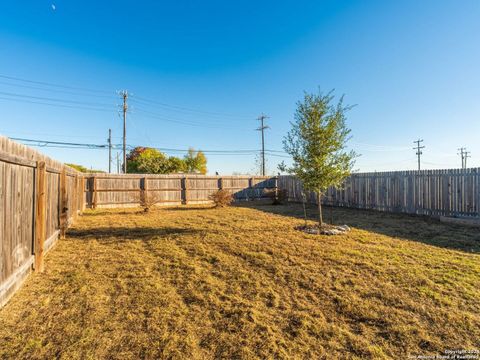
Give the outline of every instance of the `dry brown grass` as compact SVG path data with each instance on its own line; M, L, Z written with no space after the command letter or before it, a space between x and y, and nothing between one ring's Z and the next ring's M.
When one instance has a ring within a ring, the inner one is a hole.
M34 274L0 313L0 358L173 358L192 359L215 358L406 358L408 354L438 354L447 349L480 348L480 240L478 230L451 226L419 218L340 209L334 211L335 222L354 226L349 234L331 237L305 234L292 228L303 223L301 206L265 206L256 209L245 206L222 209L192 208L154 209L145 215L137 210L100 210L87 212L48 255L45 274Z

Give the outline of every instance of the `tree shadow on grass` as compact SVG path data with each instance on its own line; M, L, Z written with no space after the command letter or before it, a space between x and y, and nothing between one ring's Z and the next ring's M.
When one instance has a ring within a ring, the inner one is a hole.
M355 209L337 207L323 206L324 222L340 225L345 224L360 229L401 239L405 239L443 248L471 253L480 254L480 229L473 227L447 224L428 217L404 214L395 214L371 210ZM290 203L286 205L277 205L246 203L236 205L238 206L249 207L266 212L303 219L304 215L302 205L295 203ZM307 205L307 215L310 220L316 221L318 216L317 206Z
M91 210L93 209L88 209L88 211L83 212L81 216L86 218L91 217L117 216L118 215L130 215L138 213L144 213L142 209L139 207L134 207L130 208L122 209L122 211L118 211L118 209L113 210L111 209L99 209Z
M194 234L199 232L200 230L170 227L96 227L81 229L70 229L67 233L67 238L75 240L89 240L93 239L101 241L130 241L134 240L147 241L168 236L175 236L189 234Z
M162 210L175 211L181 211L200 210L208 210L217 208L212 204L207 204L205 205L187 205L172 207L166 207ZM156 210L161 209L163 208L156 208Z

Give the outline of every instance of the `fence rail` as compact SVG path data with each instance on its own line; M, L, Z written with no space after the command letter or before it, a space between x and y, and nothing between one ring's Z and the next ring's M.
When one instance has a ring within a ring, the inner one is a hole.
M138 174L117 175L103 174L89 174L86 179L85 194L85 202L87 207L93 208L127 206L139 206L142 198L151 194L156 197L157 205L194 204L198 204L210 202L209 196L219 190L223 189L231 192L236 200L250 200L264 198L272 196L276 188L276 178L269 177L235 176L214 176L183 174L166 175Z
M464 169L408 171L364 173L354 174L347 178L343 187L338 189L330 188L323 198L322 203L329 205L355 208L370 209L392 212L436 216L461 216L476 217L480 216L480 168ZM293 201L302 201L302 182L292 176L280 176L278 182L278 188L287 190L289 199ZM313 203L317 202L315 194L312 192L307 194L307 201Z

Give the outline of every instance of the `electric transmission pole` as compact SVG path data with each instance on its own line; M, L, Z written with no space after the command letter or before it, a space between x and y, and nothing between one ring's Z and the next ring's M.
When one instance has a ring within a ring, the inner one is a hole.
M117 173L118 175L120 172L120 155L117 151L116 155L116 159Z
M126 146L126 119L128 107L127 103L128 95L128 91L124 90L119 94L122 96L123 100L123 173L127 173L127 165Z
M413 142L417 144L417 146L412 149L417 150L416 154L418 157L418 169L420 172L421 167L420 162L421 155L424 153L420 150L426 147L424 146L420 146L420 142L421 144L423 141L423 139L418 139L418 140Z
M457 154L461 156L461 162L462 166L461 166L463 170L466 167L465 162L465 151L466 149L464 147L457 149L461 152Z
M266 169L265 162L265 147L264 134L264 130L270 128L264 124L264 120L268 118L268 116L267 116L262 113L259 117L258 119L261 123L261 126L256 130L261 131L262 147L261 153L262 159L262 169L261 167L262 172L262 176L265 176Z
M468 168L467 167L467 158L472 157L469 155L470 153L469 151L465 151L464 154L464 169Z
M109 147L109 166L108 164L109 173L111 173L112 154L111 152L112 150L111 132L111 129L109 129L108 145Z

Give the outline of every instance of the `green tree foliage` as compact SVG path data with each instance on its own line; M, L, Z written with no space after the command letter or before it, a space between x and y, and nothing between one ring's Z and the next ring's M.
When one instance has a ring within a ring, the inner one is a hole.
M132 167L135 166L139 173L163 174L168 173L168 157L161 152L155 149L147 148L139 154L135 161L132 161ZM127 159L127 166L129 166L129 163Z
M190 148L184 158L187 173L195 173L206 174L207 170L207 160L205 154L201 151L196 151L192 148Z
M139 163L138 160L141 155L147 148L145 147L136 147L130 151L127 155L127 172L130 173L141 173L140 169L138 167Z
M168 170L168 173L182 173L186 171L186 165L183 159L176 157L173 156L168 158L168 162L167 166Z
M141 147L136 147L130 151L127 157L127 165L128 173L145 173L158 174L181 173L206 173L206 166L207 160L204 154L199 151L197 152L191 149L184 159L173 156L169 157L165 154L153 148Z
M292 127L283 142L285 151L293 157L293 166L286 171L297 176L303 183L305 189L316 192L318 197L319 217L319 227L323 225L321 202L322 196L330 186L342 186L344 179L350 175L356 155L353 151L346 151L346 144L349 138L350 130L346 126L346 112L352 107L343 105L343 95L339 100L337 104L333 104L334 97L331 91L325 95L320 92L316 94L305 93L303 101L298 101L295 116L295 121L291 123Z

